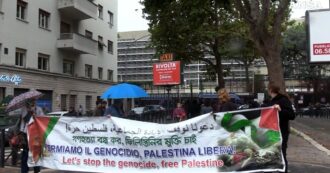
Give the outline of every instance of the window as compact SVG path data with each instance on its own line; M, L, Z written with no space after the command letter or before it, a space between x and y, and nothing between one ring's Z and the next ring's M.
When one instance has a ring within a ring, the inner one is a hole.
M103 78L103 68L99 67L98 70L98 79L102 80Z
M98 6L98 17L101 19L103 19L103 6L99 5Z
M109 22L110 28L112 28L114 24L114 16L112 12L108 11L109 17Z
M103 49L104 46L106 46L103 41L103 37L102 36L98 36L98 45L99 49Z
M71 25L65 22L61 21L60 26L60 33L71 33Z
M69 100L69 107L74 107L72 108L76 109L77 99L77 95L70 95Z
M87 95L86 98L86 106L85 104L86 111L89 111L93 109L91 109L92 101L92 96Z
M74 73L74 62L65 60L63 63L63 72L64 74L68 74L73 75Z
M45 11L41 9L39 9L39 27L47 29L49 29L49 23L50 17L50 13Z
M108 73L107 80L112 81L113 81L113 70L108 70Z
M93 33L91 31L85 30L85 36L88 38L92 39L93 37Z
M25 65L26 50L22 49L16 48L15 61L15 65L18 66L24 67Z
M26 15L27 3L21 0L17 0L17 7L16 16L17 18L22 20L26 20Z
M38 69L48 71L49 69L49 55L47 55L39 53L38 56Z
M90 78L92 78L92 65L90 65L86 64L85 67L85 77Z
M108 52L112 54L113 54L113 42L109 40L108 41Z
M61 97L61 110L63 111L67 110L67 95L62 94Z

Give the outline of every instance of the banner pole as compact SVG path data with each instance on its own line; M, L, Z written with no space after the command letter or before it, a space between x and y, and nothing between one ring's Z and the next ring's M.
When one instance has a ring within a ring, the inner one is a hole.
M275 107L271 106L268 106L270 107L263 107L250 109L246 109L233 111L227 111L227 112L236 113L244 112L251 111L261 110L266 109L270 109ZM222 113L227 113L225 112L221 112ZM216 112L216 113L220 113L220 112Z

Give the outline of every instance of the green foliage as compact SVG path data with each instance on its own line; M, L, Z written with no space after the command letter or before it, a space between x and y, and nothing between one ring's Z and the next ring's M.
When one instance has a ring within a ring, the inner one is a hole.
M305 24L303 23L297 23L291 26L284 34L283 41L283 46L281 54L282 59L285 71L284 72L286 78L291 78L305 80L313 80L327 77L321 72L327 70L327 66L323 64L310 64L307 54L307 42Z
M201 61L206 62L208 73L212 78L217 75L220 83L219 85L224 85L223 72L221 62L224 57L228 57L229 52L228 43L237 30L238 22L234 12L228 12L228 3L221 0L175 0L162 1L150 0L143 0L142 3L145 7L143 11L146 18L149 22L149 30L152 35L151 39L153 46L159 54L163 53L172 52L176 54L176 59L188 63L196 61ZM211 60L206 56L214 56L216 60Z

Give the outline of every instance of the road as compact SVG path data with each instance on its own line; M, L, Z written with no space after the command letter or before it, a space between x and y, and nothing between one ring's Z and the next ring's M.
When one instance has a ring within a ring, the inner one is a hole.
M330 133L329 135L330 129L330 119L320 118L312 118L308 117L304 116L306 117L298 117L293 121L291 123L292 127L293 127L301 131L307 135L311 137L319 143L325 147L330 150Z

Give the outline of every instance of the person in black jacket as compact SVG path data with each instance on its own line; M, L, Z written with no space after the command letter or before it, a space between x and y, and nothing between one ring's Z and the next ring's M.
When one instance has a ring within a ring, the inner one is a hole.
M286 156L287 146L288 141L289 137L290 128L289 124L289 120L294 116L294 112L292 108L292 104L288 97L283 94L280 93L280 87L274 84L269 84L268 87L268 93L272 98L270 102L270 105L272 105L279 110L279 119L280 129L282 137L282 151L286 167L284 172L287 172L288 168L288 164Z

